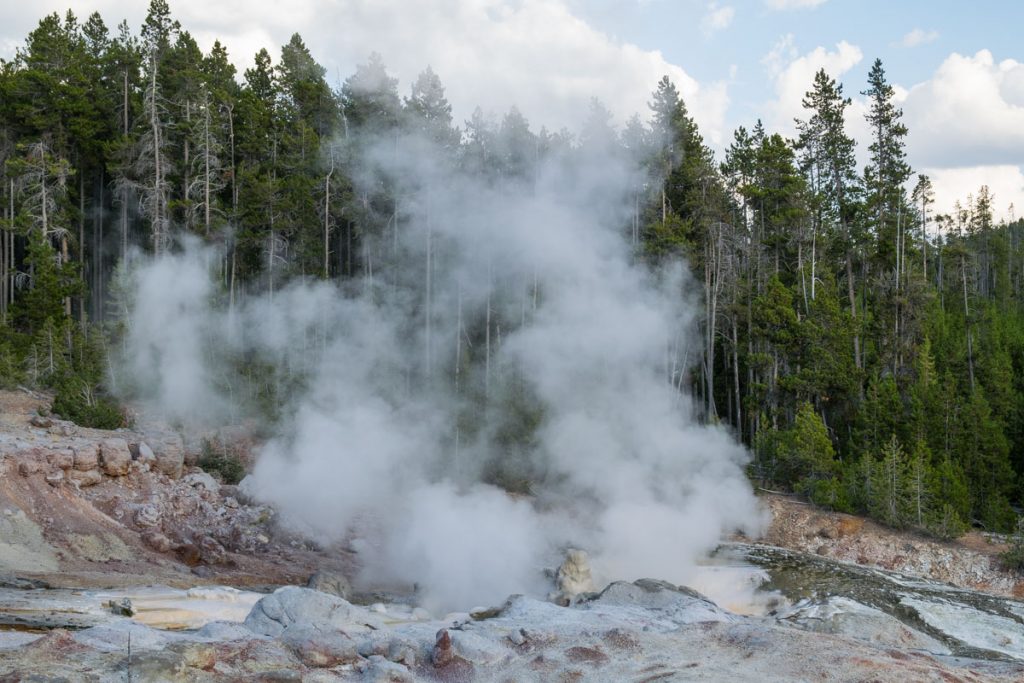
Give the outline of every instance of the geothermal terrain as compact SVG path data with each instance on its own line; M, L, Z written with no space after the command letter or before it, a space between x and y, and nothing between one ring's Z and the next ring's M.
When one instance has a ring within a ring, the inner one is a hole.
M549 567L547 594L515 595L491 605L464 605L454 613L424 610L415 587L360 573L361 551L375 539L354 537L325 547L282 524L274 508L248 496L245 485L229 486L194 465L211 448L251 464L260 446L242 426L183 437L169 427L139 419L135 430L93 431L46 415L49 397L21 391L0 393L0 676L2 680L193 681L273 680L460 681L868 680L1020 680L1024 673L1024 604L1016 601L1024 582L998 568L999 539L975 534L947 544L885 530L859 518L822 512L783 496L764 494L759 499L773 519L762 539L729 539L694 579L699 591L651 578L596 585L585 553L571 550L561 568ZM454 539L429 539L442 546Z

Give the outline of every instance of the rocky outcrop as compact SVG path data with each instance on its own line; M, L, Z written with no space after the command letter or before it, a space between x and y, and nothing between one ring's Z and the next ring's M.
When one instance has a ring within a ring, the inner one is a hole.
M121 438L111 438L103 441L100 446L99 463L106 476L119 477L127 475L132 461L132 457L127 442Z
M584 551L577 549L569 549L566 553L566 558L556 571L554 578L557 590L550 598L554 602L564 605L568 605L575 601L579 595L594 591L595 587L593 582L588 554Z
M181 438L176 435L165 435L151 444L154 457L154 469L174 479L180 478L183 474L185 463L185 450Z
M96 443L84 443L76 446L73 450L73 466L76 471L85 472L96 470L99 464L99 449Z

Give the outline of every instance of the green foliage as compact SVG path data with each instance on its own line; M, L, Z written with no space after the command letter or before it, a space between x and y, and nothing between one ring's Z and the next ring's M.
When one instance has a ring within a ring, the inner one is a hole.
M199 467L210 474L218 476L225 484L234 485L240 482L246 473L244 464L236 457L230 454L219 451L214 443L204 439L202 447L202 453L197 463Z
M1013 571L1020 572L1024 572L1024 517L1018 517L1016 521L1015 530L1009 540L1009 547L1000 555L1000 559L1004 567Z
M313 276L337 283L340 292L412 278L379 259L383 247L401 248L396 236L409 227L410 182L355 165L362 149L386 136L397 155L406 153L403 132L436 142L446 163L494 182L531 186L545 161L598 167L607 157L624 156L640 168L628 201L634 210L622 227L640 267L670 270L684 260L702 297L697 323L707 348L688 357L691 389L707 420L726 424L757 454L750 470L762 482L802 493L818 505L870 514L888 524L953 538L972 524L1008 531L1024 499L1024 221L998 223L998 199L985 187L948 215L936 215L933 183L922 175L908 196L907 130L880 60L871 67L867 85L868 165L858 170L844 86L822 70L809 82L796 142L767 130L760 121L738 131L719 165L675 84L663 77L651 95L649 124L636 117L615 137L607 109L596 102L581 133L535 131L516 108L494 119L477 110L459 131L440 79L428 66L404 96L376 53L332 90L326 72L297 33L275 53L262 48L239 80L226 46L216 43L205 53L163 0L152 0L139 35L123 23L111 32L97 13L81 23L73 14L44 16L12 60L0 63L0 187L5 255L0 275L14 301L0 303L0 386L26 385L55 391L54 411L85 425L120 425L121 412L108 393L102 329L116 336L128 330L126 269L116 262L134 247L170 246L176 233L190 232L221 255L224 305ZM489 391L472 384L483 363L481 321L470 322L458 365L460 406L453 431L463 443L490 441L507 457L474 466L508 490L525 491L544 475L532 458L545 414L538 400L516 382L494 379ZM272 429L307 380L309 363L213 349L221 361L211 381ZM235 464L210 454L209 467L232 472ZM440 245L432 268L447 268Z
M51 411L82 426L103 429L113 429L128 426L125 414L119 403L105 391L105 377L107 366L104 340L100 331L95 329L83 334L69 323L64 334L72 340L70 353L62 354L47 383L56 392Z

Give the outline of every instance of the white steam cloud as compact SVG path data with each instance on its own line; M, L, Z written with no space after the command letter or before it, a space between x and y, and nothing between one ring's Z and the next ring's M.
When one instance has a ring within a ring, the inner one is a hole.
M139 384L164 412L184 421L200 416L226 418L240 409L222 359L225 351L281 368L272 380L287 385L279 433L265 445L247 485L256 496L277 506L286 521L323 542L340 541L354 528L368 540L363 579L417 582L432 608L460 608L496 602L511 593L545 591L541 569L556 565L568 544L590 550L600 580L654 577L685 583L698 560L732 529L755 531L762 519L743 471L747 453L722 429L695 424L679 372L698 352L687 350L692 311L684 268L654 274L636 264L621 228L629 223L638 178L628 160L604 152L544 163L530 179L489 182L478 173L460 171L417 140L402 138L364 152L356 191L372 194L384 179L398 190L397 219L364 245L364 275L354 285L298 284L250 298L228 312L214 301L217 254L191 247L137 268L127 355ZM516 488L530 481L530 495L511 495L493 484Z

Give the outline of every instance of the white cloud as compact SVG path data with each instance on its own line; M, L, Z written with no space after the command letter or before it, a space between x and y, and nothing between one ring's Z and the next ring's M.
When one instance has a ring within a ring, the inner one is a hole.
M719 6L715 0L708 4L706 13L703 18L701 24L705 35L709 35L726 28L730 25L736 12L732 6Z
M997 63L989 51L983 50L972 56L950 54L930 79L911 88L903 104L906 125L909 129L908 147L912 162L931 167L959 167L1019 164L1024 160L1024 63L1009 59Z
M727 82L700 84L682 68L669 62L660 51L644 49L607 36L573 13L571 0L425 0L413 3L402 0L348 0L344 2L247 0L172 0L172 13L206 50L219 37L239 69L249 66L256 51L265 46L275 58L293 32L299 32L334 84L342 82L373 50L380 53L404 96L417 74L429 65L442 77L458 122L468 118L477 104L499 115L516 104L536 127L576 127L587 111L590 98L597 96L611 109L621 123L633 113L648 116L647 104L659 79L667 74L676 84L706 136L712 141L723 139L725 111L729 103ZM22 40L45 12L63 12L67 0L43 0L3 9L2 32ZM136 32L145 13L145 4L111 0L81 0L75 10L82 18L99 9L112 29L125 15Z
M959 200L963 204L969 194L977 195L978 189L983 185L987 185L994 196L993 212L997 221L1010 218L1009 206L1014 205L1014 216L1019 217L1024 215L1024 173L1018 165L994 165L958 168L927 168L920 171L932 179L936 202L934 209L937 214L952 212L954 203Z
M814 8L823 4L828 0L765 0L765 3L770 9L782 11L789 10Z
M762 60L774 87L776 98L765 105L765 122L771 130L790 135L795 133L794 118L806 118L807 114L802 107L802 101L807 91L811 89L815 73L822 68L831 76L841 81L841 76L862 60L863 54L859 47L844 41L839 42L832 51L820 46L802 56L795 46L792 33L779 40L773 48Z
M907 48L912 48L921 45L933 42L939 38L939 32L934 30L925 31L919 28L915 28L903 36L898 45Z

